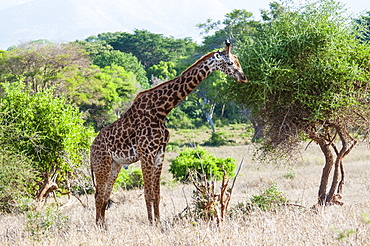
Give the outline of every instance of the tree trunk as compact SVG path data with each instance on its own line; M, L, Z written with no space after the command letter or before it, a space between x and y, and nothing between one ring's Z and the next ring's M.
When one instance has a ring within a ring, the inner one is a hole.
M214 123L212 119L216 103L211 102L205 95L199 92L196 92L197 96L203 99L203 104L202 104L198 101L197 103L207 121L210 125L213 133L214 131L215 133L215 127Z
M48 194L58 189L58 186L56 182L57 174L57 172L55 172L51 179L47 173L44 175L43 184L40 188L38 194L37 193L37 198L38 202L41 202L45 197L45 200L48 196Z
M224 102L222 105L221 114L219 118L220 118L220 121L222 119L224 115L225 109L226 104Z
M215 133L215 128L214 123L212 119L213 112L214 110L214 106L212 106L211 112L206 112L205 115L207 121L210 125L213 133L214 131Z
M318 133L315 129L312 129L309 134L309 137L317 143L320 147L325 157L325 164L322 172L320 184L318 194L318 205L324 206L326 205L337 204L341 205L343 204L340 200L342 196L342 187L344 183L344 174L343 159L352 149L356 145L357 141L350 136L346 129L342 127L338 124L331 123L324 125L325 133L323 134ZM338 150L334 141L335 141L337 134L339 137L341 146L341 150L339 152ZM334 165L334 168L331 186L327 193L327 188L330 175ZM335 135L333 136L330 135L331 130L335 130ZM335 153L335 158L333 153Z
M252 123L254 130L254 134L252 140L252 142L257 142L259 140L264 138L263 127L263 126L260 120L256 118L256 116L252 117L250 117L250 122Z
M318 143L325 157L325 164L322 172L318 195L319 203L321 205L325 204L326 200L327 202L328 200L326 192L330 173L332 169L334 158L329 146L326 144L324 140L323 140L319 142Z

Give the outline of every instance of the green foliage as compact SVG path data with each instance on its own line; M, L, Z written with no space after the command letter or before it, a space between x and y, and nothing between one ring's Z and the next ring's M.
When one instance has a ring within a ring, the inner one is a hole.
M127 169L122 169L119 174L117 178L115 184L115 188L120 187L127 190L137 188L142 188L144 184L144 181L142 175L142 170L139 168L134 168L130 167Z
M93 57L93 63L101 68L104 68L108 66L119 66L124 68L128 72L130 72L135 75L137 80L143 88L148 89L150 86L143 65L139 62L137 58L131 54L125 53L118 50L112 50L104 52L98 54Z
M357 21L356 19L356 23L358 23L360 28L359 28L361 33L364 35L360 36L360 38L364 41L370 41L370 11L367 11L366 14L368 15L365 15L361 16Z
M234 175L235 165L235 160L232 158L228 158L224 159L215 157L214 155L202 148L197 147L194 149L186 149L180 153L180 155L174 159L170 165L169 171L175 179L184 182L189 182L189 172L196 172L196 176L200 179L201 175L205 175L208 180L212 179L221 180L225 171L227 176L231 177Z
M127 72L124 68L116 65L112 65L100 69L96 68L97 70L87 78L88 86L85 87L86 91L81 91L76 88L85 79L80 77L71 77L65 80L69 83L68 89L75 92L71 96L73 101L77 103L82 111L86 112L85 117L87 123L93 123L96 129L98 129L116 120L125 110L125 104L132 100L133 96L137 90L135 77L131 72Z
M242 43L252 35L260 25L260 23L252 19L253 14L243 9L235 9L231 12L226 14L224 21L214 21L210 19L207 20L206 23L201 23L197 25L198 28L203 29L203 33L209 33L213 30L215 30L214 34L204 37L203 45L200 49L202 53L208 50L213 50L222 47L224 43L225 39L229 39L234 45L237 40Z
M38 179L36 170L32 166L32 161L26 156L24 154L13 151L2 149L0 152L0 212L4 212L9 213L22 211L23 209L22 199L26 197L30 197L36 194L37 188L37 183ZM5 134L2 130L0 134ZM2 135L1 139L5 138ZM5 147L4 143L2 146Z
M259 195L253 195L249 202L245 203L245 204L241 202L236 205L231 211L231 216L234 216L238 214L242 214L243 215L248 214L257 209L264 211L274 211L278 209L282 206L287 204L289 202L282 192L281 192L276 184L273 184Z
M190 105L189 101L185 100L183 105L181 102L180 106L175 107L169 114L166 118L166 124L169 128L176 129L187 129L194 128L194 126L198 126L202 124L201 119L197 118L196 114L194 111L193 113L189 115L188 110Z
M79 45L71 43L60 45L43 45L31 46L26 49L19 47L8 52L0 53L0 82L14 82L21 80L25 82L27 88L33 93L53 88L53 95L59 97L63 97L79 106L81 111L85 112L85 117L88 123L92 123L97 130L120 117L121 110L124 110L123 104L129 101L137 90L138 82L137 78L142 72L147 84L148 84L143 67L134 56L127 54L122 54L122 60L120 64L123 63L127 69L121 66L116 65L111 61L112 65L102 68L95 65L91 65L91 61L84 49ZM102 47L90 47L91 52L110 52Z
M294 179L296 175L294 172L291 171L287 173L284 175L284 178L289 179Z
M349 230L345 230L341 231L338 230L338 233L337 240L342 241L344 241L351 236L351 235L356 233L356 230L350 229Z
M84 68L88 67L90 63L87 53L82 49L75 45L70 45L64 44L60 45L48 44L36 44L34 45L26 44L24 48L21 46L0 54L0 82L15 82L22 78L25 83L27 88L33 92L37 92L54 86L56 94L65 93L66 84L64 83L64 79L75 74L80 71L84 71Z
M175 142L169 142L166 147L166 152L178 152L179 148L179 143Z
M350 124L355 120L354 126L367 117L357 117L355 113L368 110L369 106L366 102L369 91L368 82L370 78L370 46L359 39L360 35L353 22L345 14L342 6L338 3L330 0L322 1L310 2L292 7L288 4L280 4L271 5L272 9L268 19L250 39L238 45L239 58L249 80L248 84L243 85L229 84L230 95L236 101L252 109L252 114L258 116L263 127L267 144L274 147L286 145L286 150L290 149L303 132L310 126L324 122L338 122Z
M44 237L51 237L54 235L58 235L64 231L67 227L67 224L69 220L68 216L63 216L61 212L56 208L51 207L47 207L44 212L31 211L27 212L27 218L26 231L30 232L30 237L35 240L40 240Z
M283 193L284 192L281 192L276 184L274 184L268 188L263 192L259 195L253 195L248 206L255 208L258 208L264 211L274 210L275 209L282 205L286 204L288 201L285 197Z
M217 104L226 104L225 97L225 93L224 89L227 82L226 75L218 71L215 71L208 76L193 92L189 98L189 100L192 100L199 109L201 109L203 119L208 122L214 131L213 115L215 108Z
M355 91L356 86L363 87L361 81L365 81L367 77L362 57L368 53L368 48L360 43L356 36L352 26L348 25L341 13L341 7L329 1L321 3L307 5L301 10L290 10L282 13L268 25L264 25L254 41L244 46L242 50L242 59L248 72L251 83L242 90L244 94L241 100L255 109L265 108L279 112L294 104L298 109L302 109L299 114L306 118L317 119L324 119L343 107L353 105L358 95Z
M363 220L365 223L370 225L370 217L368 213L365 213L363 216Z
M235 141L231 140L228 139L229 136L228 135L226 132L212 132L212 134L209 140L205 141L204 144L206 146L218 146L227 145L231 145L235 143Z
M84 127L79 110L68 103L63 99L54 97L51 90L31 94L29 90L25 89L25 85L21 82L15 82L11 84L3 82L2 86L3 92L0 98L0 112L2 116L0 119L1 130L0 139L1 144L7 146L13 151L21 153L27 156L32 162L32 168L38 172L39 177L48 175L49 177L57 171L59 172L58 180L62 181L69 175L73 174L73 169L81 165L83 157L83 153L88 151L93 134L92 129Z
M190 38L179 39L175 39L172 37L165 37L161 34L155 34L145 30L140 30L136 29L133 34L123 32L109 33L104 33L100 34L96 37L92 36L86 39L87 42L96 42L111 46L116 50L132 54L139 59L146 69L156 64L158 64L162 61L166 62L175 61L194 52L196 45Z
M150 78L155 77L161 80L170 80L176 77L177 73L177 72L175 69L175 64L172 62L168 62L160 61L159 64L156 64L148 68L148 77Z

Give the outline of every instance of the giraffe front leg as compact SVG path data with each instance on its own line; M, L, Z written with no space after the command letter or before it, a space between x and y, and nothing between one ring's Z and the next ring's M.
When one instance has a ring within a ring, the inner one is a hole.
M144 160L146 161L141 161L143 177L144 181L144 195L146 204L147 212L148 219L151 224L153 223L153 203L154 199L152 186L153 180L153 161L150 162L150 160Z

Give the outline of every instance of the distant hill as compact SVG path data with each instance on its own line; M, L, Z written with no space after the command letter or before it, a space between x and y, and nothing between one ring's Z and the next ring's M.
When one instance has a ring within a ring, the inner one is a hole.
M123 0L33 0L15 0L19 3L8 4L0 10L0 49L7 49L9 46L37 39L47 39L54 42L59 42L72 41L76 39L83 39L89 36L104 32L112 32L119 31L132 32L134 28L141 29L145 29L152 32L165 34L169 33L177 38L183 38L192 34L198 36L199 32L195 26L196 23L204 21L211 16L198 16L188 1L180 1L182 2L168 0L163 2L167 2L165 7L155 3L158 1L149 1L137 0L133 1ZM186 19L180 17L176 12L172 13L171 8L178 9L180 7L181 11L181 15L191 14L195 17ZM199 20L193 24L197 16ZM0 4L6 2L2 0Z

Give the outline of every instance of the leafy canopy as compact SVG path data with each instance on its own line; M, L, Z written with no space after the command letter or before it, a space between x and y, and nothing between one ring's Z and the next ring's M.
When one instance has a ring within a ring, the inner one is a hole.
M96 36L92 36L86 39L87 42L96 42L113 47L113 49L132 54L139 59L146 69L162 61L167 62L177 60L183 56L193 53L196 45L190 38L179 39L175 39L172 37L165 37L161 34L157 34L144 30L135 29L133 34L124 32L108 33L103 33Z
M150 87L148 79L146 76L146 72L143 66L136 57L131 54L125 53L118 50L110 50L108 51L102 52L94 56L93 57L93 63L101 68L104 68L108 66L120 66L124 68L128 72L132 72L142 87L146 89Z
M87 53L79 46L73 43L69 44L55 45L53 44L30 46L26 48L14 48L7 52L0 53L0 82L15 82L21 79L25 84L27 89L32 93L36 93L53 87L53 95L59 97L64 97L69 101L77 105L85 114L86 121L93 124L96 130L117 119L124 109L123 105L129 101L140 86L137 79L141 72L148 87L148 81L145 76L145 72L136 58L129 54L125 54L119 51L111 53L116 54L119 61L122 57L121 63L117 65L115 60L109 55L105 64L99 64L105 67L100 68L95 65L91 65L91 60ZM100 54L103 62L104 52L112 52L99 45L94 46L90 45L88 49L95 54ZM127 69L122 66L119 65L125 65Z
M239 45L238 51L242 65L250 82L245 85L238 85L230 84L231 96L237 101L252 109L254 114L261 118L266 130L266 136L272 145L277 145L307 129L310 124L321 124L329 121L346 122L361 108L369 106L367 102L370 60L370 46L358 38L361 34L355 24L345 13L340 4L330 0L315 2L311 2L295 7L288 4L284 5L274 4L270 13L263 13L269 17L251 39Z
M0 143L4 146L8 146L13 151L18 152L22 152L32 160L32 166L40 175L48 174L50 177L55 171L60 171L60 180L66 179L66 175L73 173L73 169L81 165L83 158L83 153L88 151L93 133L92 129L86 128L83 124L82 116L78 109L66 103L65 99L53 97L51 90L43 91L31 94L25 87L22 81L12 83L3 83L2 88L3 92L0 98L0 112L2 117L0 117L1 133Z

